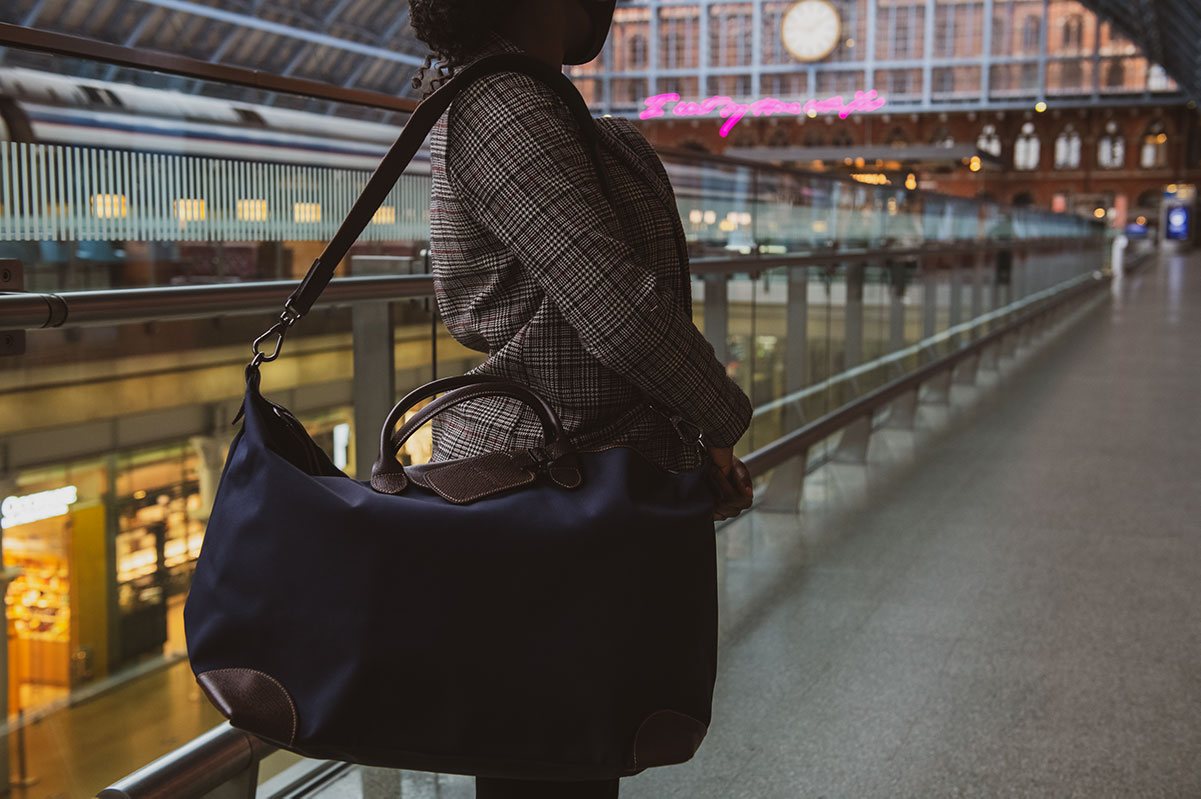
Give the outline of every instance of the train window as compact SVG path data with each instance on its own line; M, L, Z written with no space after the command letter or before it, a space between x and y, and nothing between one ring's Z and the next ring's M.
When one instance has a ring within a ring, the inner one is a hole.
M255 111L249 109L239 108L234 109L241 121L246 123L263 126L265 122L261 115Z
M120 108L124 106L120 100L112 91L89 86L80 86L89 100L93 103L99 105L103 105Z

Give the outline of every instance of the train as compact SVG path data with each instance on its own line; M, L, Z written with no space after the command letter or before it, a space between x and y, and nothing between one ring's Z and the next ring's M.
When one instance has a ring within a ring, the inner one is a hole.
M0 70L0 139L50 144L77 145L144 152L179 154L261 162L366 170L373 169L402 129L398 126L186 93L171 89L161 89L4 66ZM407 171L429 175L429 149L421 150Z
M12 142L87 148L90 152L200 158L225 164L274 165L283 170L329 169L341 174L373 171L402 129L397 125L149 87L17 67L0 67L0 148ZM53 290L289 277L297 265L311 260L314 241L201 241L173 240L138 242L87 235L51 236L40 241L6 235L8 225L0 224L0 257L20 258L27 266L27 286ZM414 242L398 242L396 246L377 242L355 250L381 254L411 255ZM404 173L428 179L430 170L428 146L420 149ZM28 179L15 172L7 177L15 196Z

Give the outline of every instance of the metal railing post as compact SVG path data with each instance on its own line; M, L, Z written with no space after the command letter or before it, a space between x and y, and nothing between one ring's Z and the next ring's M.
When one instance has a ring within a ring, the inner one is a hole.
M889 333L890 349L894 351L903 348L905 339L905 305L904 301L907 288L907 268L905 262L893 259L889 272L890 286Z
M845 274L845 289L846 299L844 309L844 353L843 368L850 368L857 365L862 361L864 280L865 264L861 261L847 263Z
M716 357L723 363L727 363L729 359L728 344L728 317L729 313L728 292L728 284L729 276L725 274L709 274L704 277L704 292L703 307L704 311L703 332L706 338L714 348Z
M353 360L352 393L354 410L355 476L359 479L368 479L373 464L378 455L380 428L395 402L394 330L391 320L391 302L381 300L356 303L352 309Z
M948 327L954 327L962 321L963 294L963 271L960 259L952 260L949 276L950 294ZM951 337L952 345L957 346L961 341L960 334L956 334Z
M795 267L788 270L785 329L785 394L792 394L804 388L808 382L808 267ZM801 408L791 404L785 417L786 428L790 430L804 422L804 416Z
M923 315L922 338L927 339L932 338L937 330L939 283L937 270L933 266L934 259L928 256L921 259L919 263L919 271L922 275L923 291ZM927 350L923 354L926 359L931 359L934 355Z

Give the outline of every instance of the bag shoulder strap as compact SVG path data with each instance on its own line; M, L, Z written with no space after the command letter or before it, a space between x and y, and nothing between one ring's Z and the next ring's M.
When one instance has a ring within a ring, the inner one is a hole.
M529 55L518 53L504 53L481 58L461 69L445 84L420 103L373 173L340 226L286 302L278 321L252 343L253 366L277 358L287 329L309 311L332 277L337 266L370 221L435 124L457 95L472 82L484 76L507 71L520 72L544 83L565 100L579 127L604 195L612 206L613 197L602 166L596 129L587 105L571 81L561 72ZM274 350L270 355L260 351L258 346L272 335L278 336Z

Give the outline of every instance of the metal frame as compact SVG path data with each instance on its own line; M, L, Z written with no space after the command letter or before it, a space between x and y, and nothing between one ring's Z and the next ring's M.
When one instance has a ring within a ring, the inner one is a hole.
M699 75L699 96L707 96L709 77L749 77L755 97L763 75L805 72L809 75L809 96L816 96L816 77L823 73L861 72L864 87L885 91L887 87L875 85L875 72L880 69L919 70L924 78L921 92L911 92L875 113L1029 109L1035 101L1048 99L1047 66L1051 62L1096 61L1103 57L1098 41L1092 50L1069 55L1049 52L1049 0L1042 0L1040 41L1036 53L993 54L991 42L995 0L983 0L982 49L978 56L948 56L934 53L934 0L917 0L911 5L886 7L897 10L925 7L925 49L909 57L876 59L875 47L879 20L878 0L866 0L866 40L856 47L857 60L827 60L811 63L766 64L760 23L755 26L756 45L750 66L719 66L711 64L709 28L722 23L723 17L710 18L715 0L633 0L622 8L647 9L655 21L660 7L697 6L701 25L697 42L699 70L684 68L663 68L653 59L643 69L613 70L611 59L587 77L599 79L604 88L600 111L618 116L638 113L626 104L612 104L607 88L615 79L646 78L651 95L661 91L660 78ZM1132 3L1125 0L1088 0L1089 11L1101 22L1111 20L1143 50L1147 58L1161 64L1168 60L1179 75L1185 59L1172 57L1177 50L1190 56L1196 48L1177 24L1177 17L1195 16L1195 12L1179 11L1166 26L1175 46L1166 55L1160 45L1159 29L1165 27L1162 16L1147 12L1144 7L1154 10L1155 4L1149 0ZM1091 86L1081 86L1071 95L1054 86L1050 98L1065 106L1183 103L1188 99L1185 92L1152 92L1148 84L1140 91L1100 97ZM934 69L959 66L980 66L979 84L971 95L955 95L956 100L934 97L931 81ZM1015 89L1012 102L992 91L992 74L997 66L1036 64L1038 77L1036 87ZM1196 92L1201 85L1201 65L1176 78L1182 87ZM1191 18L1183 27L1201 29ZM653 54L660 43L651 40L648 48ZM754 13L760 17L760 2L755 2ZM1176 0L1165 0L1175 6Z

